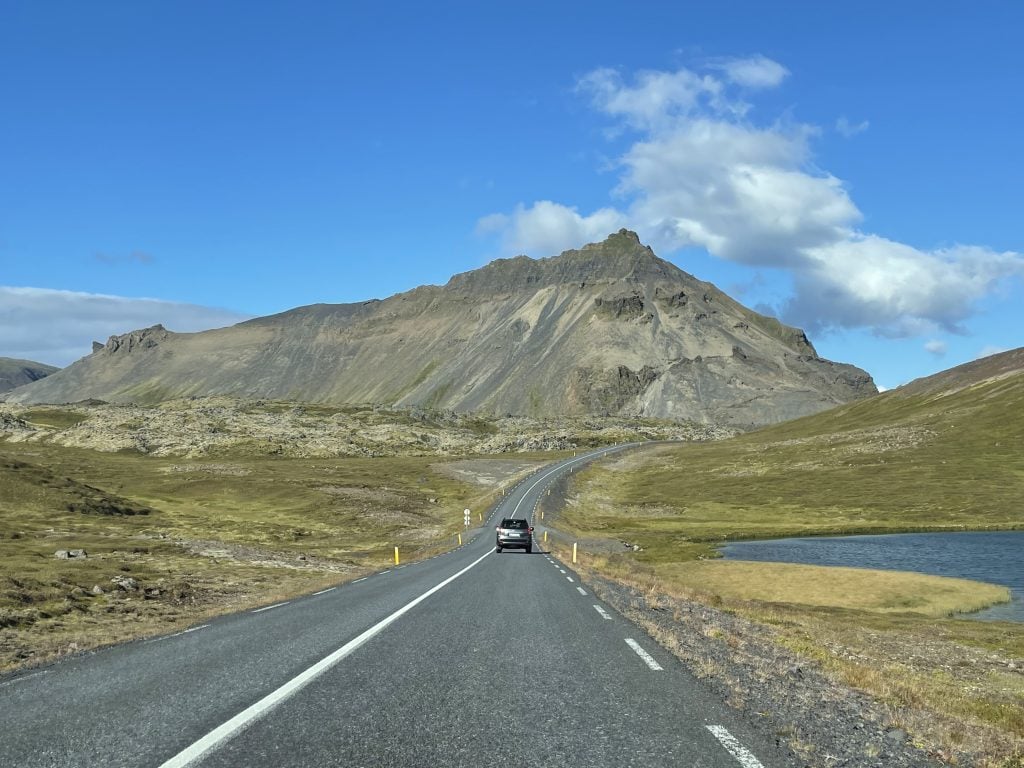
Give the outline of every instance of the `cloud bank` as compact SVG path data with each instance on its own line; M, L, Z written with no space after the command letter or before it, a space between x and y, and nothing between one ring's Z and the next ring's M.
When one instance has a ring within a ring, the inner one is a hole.
M783 117L761 125L749 118L755 107L748 101L760 91L779 87L790 74L781 64L759 56L713 62L702 70L643 71L628 81L616 70L599 68L581 77L576 88L598 112L612 119L614 136L631 135L631 144L616 161L618 181L611 193L622 205L582 214L572 206L545 200L480 219L477 231L497 235L504 252L549 255L602 238L622 225L635 229L661 253L697 246L720 258L753 267L785 270L792 276L793 294L779 312L789 321L816 332L834 328L868 328L878 334L897 337L942 331L962 333L962 323L974 313L976 304L1008 277L1024 275L1024 255L971 245L925 250L860 229L863 216L841 180L815 166L811 143L821 130ZM867 121L854 125L840 116L836 129L849 136L867 129Z
M174 332L193 332L234 324L251 317L227 310L152 299L142 299L46 289L0 286L0 356L25 359L63 367L92 352L92 341L105 342L109 337L160 323Z

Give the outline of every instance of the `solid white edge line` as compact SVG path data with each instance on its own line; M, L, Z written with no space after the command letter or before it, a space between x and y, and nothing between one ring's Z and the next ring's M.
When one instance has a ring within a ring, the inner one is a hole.
M238 732L252 721L267 712L324 673L414 607L477 565L493 553L492 549L463 569L433 587L392 614L379 622L316 664L307 669L206 735L159 766L159 768L183 768Z
M319 595L321 595L332 591L336 589L336 587L332 587L316 592L313 593L314 596Z
M663 671L663 668L658 663L647 651L642 648L638 642L631 638L626 638L625 641L650 668L655 671Z
M0 683L0 687L12 685L23 681L32 678L47 674L47 670L45 670L22 675L19 677Z
M600 606L595 604L593 607L603 618L607 620L611 620L613 618Z
M716 738L729 753L745 768L763 768L762 763L733 736L724 726L716 725L707 725L706 727Z
M257 613L270 610L279 607L289 604L290 601L286 601L280 603L264 607L250 611L250 613Z

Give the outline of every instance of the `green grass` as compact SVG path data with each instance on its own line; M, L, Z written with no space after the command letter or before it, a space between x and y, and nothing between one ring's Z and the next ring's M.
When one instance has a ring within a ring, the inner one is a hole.
M27 411L21 416L29 423L38 426L48 427L54 429L67 429L88 420L88 416L84 414L55 408L40 408Z

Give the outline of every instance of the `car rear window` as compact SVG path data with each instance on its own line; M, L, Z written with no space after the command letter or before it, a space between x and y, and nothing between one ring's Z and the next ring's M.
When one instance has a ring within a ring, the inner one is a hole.
M526 520L510 519L506 519L501 522L501 527L507 529L526 529L528 525Z

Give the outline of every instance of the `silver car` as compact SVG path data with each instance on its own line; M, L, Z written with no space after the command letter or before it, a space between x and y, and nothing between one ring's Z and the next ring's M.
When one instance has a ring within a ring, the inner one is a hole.
M496 529L496 553L501 553L503 549L523 548L528 554L532 552L532 537L533 529L525 519L506 518L502 520L500 525Z

